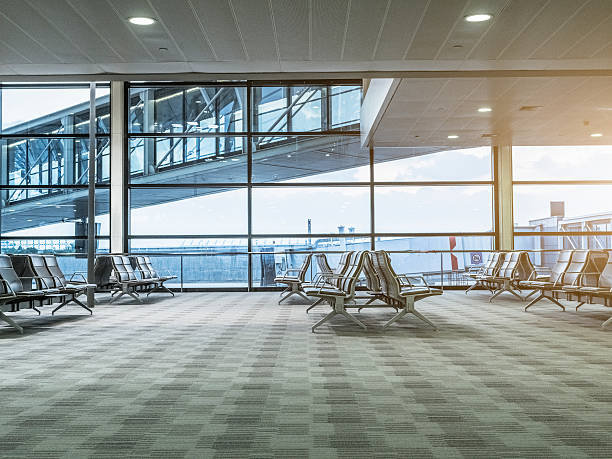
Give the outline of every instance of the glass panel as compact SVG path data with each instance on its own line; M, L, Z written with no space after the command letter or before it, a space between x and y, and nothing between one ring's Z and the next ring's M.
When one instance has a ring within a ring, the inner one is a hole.
M612 205L609 200L612 195L612 185L514 185L514 218L516 231L612 231Z
M274 278L289 269L297 269L301 267L307 253L314 252L330 252L325 255L331 268L337 266L342 252L350 250L370 250L370 237L328 237L326 238L290 238L252 239L253 252L262 252L262 255L253 255L253 286L276 286ZM312 280L319 270L316 263L313 259L305 279Z
M514 180L528 180L532 181L541 180L608 180L612 179L612 146L607 145L601 146L512 146Z
M467 186L375 186L376 231L385 233L416 232L492 232L492 186L485 185Z
M247 183L247 162L246 139L242 137L215 137L175 138L130 138L130 170L132 178L132 183L174 183L178 181L184 183ZM143 177L155 175L153 179Z
M331 129L353 129L358 130L360 121L361 95L361 86L331 86Z
M360 137L330 135L326 136L256 137L253 141L253 182L339 182L343 181L358 182L369 181L369 150L361 147Z
M177 188L135 188L130 190L130 216L131 234L138 235L196 235L219 234L245 234L247 230L247 188L231 189L209 188Z
M487 181L492 180L490 147L482 147L445 151L436 151L437 147L425 148L400 147L396 148L386 147L376 147L374 154L374 172L375 180L381 182L441 181L460 180L466 181L470 180Z
M89 132L89 87L60 87L46 88L33 86L29 88L14 88L6 87L1 89L2 95L2 133L6 135L51 134L83 134ZM96 91L96 103L97 129L99 133L109 133L110 119L109 87L99 87Z
M245 130L243 110L245 103L246 87L219 87L205 86L199 87L180 86L170 87L130 88L130 111L128 123L129 133L193 133L240 132Z
M311 233L362 232L370 232L369 199L369 188L365 187L288 187L258 188L253 188L253 232L261 234Z
M3 236L19 237L36 236L87 236L87 228L88 193L86 189L6 189L0 191L1 212L0 221ZM98 189L96 193L96 233L100 235L109 235L109 189Z
M77 272L81 272L86 273L87 267L87 240L81 239L7 239L1 241L2 253L17 254L45 254L52 253L58 255L58 261L63 272L68 275ZM109 243L108 239L96 239L96 253L109 253ZM81 255L71 255L76 253Z
M177 279L164 283L170 287L180 287L182 282L184 288L211 287L246 287L248 283L248 260L246 239L130 239L130 252L148 253L151 257L153 265L158 272L165 275L176 275Z
M375 243L376 250L385 250L390 253L394 270L399 274L422 274L428 282L434 285L456 286L472 284L464 274L471 267L482 266L483 261L487 259L489 250L493 249L494 240L492 236L446 236L444 237L422 237L376 238ZM444 251L441 253L399 253L395 251Z
M7 163L8 169L3 171L2 182L13 186L36 185L63 185L88 184L89 139L68 139L29 138L31 139L3 139L2 143L7 146ZM110 177L110 139L106 137L97 139L97 183L108 181Z

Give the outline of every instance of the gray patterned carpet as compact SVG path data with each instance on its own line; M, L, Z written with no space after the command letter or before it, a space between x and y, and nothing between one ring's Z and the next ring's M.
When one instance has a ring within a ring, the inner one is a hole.
M275 293L207 293L151 298L149 304L98 305L92 318L72 307L52 319L47 308L39 319L30 311L12 315L27 329L23 337L0 324L0 455L8 457L381 457L610 457L612 453L612 331L598 327L612 312L600 306L586 306L579 312L562 312L544 302L526 314L517 300L501 298L491 306L483 292L447 292L443 297L421 301L418 308L441 327L437 333L411 317L383 333L378 327L392 312L378 311L363 312L360 317L373 328L365 333L339 316L313 334L309 328L328 308L322 307L307 315L299 302L277 307Z

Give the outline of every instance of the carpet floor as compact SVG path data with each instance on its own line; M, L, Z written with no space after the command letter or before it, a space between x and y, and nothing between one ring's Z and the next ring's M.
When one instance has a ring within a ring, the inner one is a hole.
M53 318L47 306L40 317L29 311L10 315L26 329L22 336L0 322L0 457L346 457L610 457L612 453L612 330L599 327L612 310L587 304L577 313L571 306L566 313L543 301L524 313L520 301L507 297L488 304L486 292L449 292L417 303L417 308L441 328L436 332L415 318L405 318L382 332L381 325L393 315L391 310L363 311L359 316L370 328L365 332L339 315L313 333L309 329L329 308L323 305L306 314L304 304L298 300L277 306L278 293L184 293L173 298L157 295L141 306L130 301L111 305L100 303L91 317L77 307L66 308Z

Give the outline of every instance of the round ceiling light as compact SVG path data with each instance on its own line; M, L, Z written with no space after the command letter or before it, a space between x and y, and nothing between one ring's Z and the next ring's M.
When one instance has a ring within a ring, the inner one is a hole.
M485 14L475 14L466 16L465 19L468 22L482 22L490 20L492 17L492 15L484 13Z
M460 136L456 135L448 135L447 138L450 139L456 139Z
M148 17L131 17L128 19L130 23L137 25L151 25L155 23L155 19Z
M591 137L601 137L604 135L601 133L595 133L591 134Z

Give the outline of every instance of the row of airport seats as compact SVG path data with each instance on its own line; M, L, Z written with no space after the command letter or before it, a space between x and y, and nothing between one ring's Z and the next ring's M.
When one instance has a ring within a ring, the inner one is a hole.
M70 303L74 303L92 313L90 309L77 298L90 287L95 287L95 284L88 284L82 274L76 273L67 278L60 268L55 255L39 255L35 254L23 255L10 255L0 254L0 319L7 323L23 334L23 328L6 315L5 312L15 312L25 309L32 309L41 315L40 307L56 303L60 304L52 310L52 314Z
M173 292L163 284L178 277L174 275L163 275L157 272L148 256L106 255L96 257L94 268L94 276L98 291L111 292L111 303L116 301L125 295L142 302L140 294L146 293L147 297L154 292L166 292L174 296Z
M532 265L526 252L493 252L478 274L474 273L466 274L477 282L470 289L480 285L492 291L493 297L504 291L513 289L512 293L524 300L536 294L538 295L525 306L525 311L545 298L565 311L565 306L558 300L577 301L576 311L585 304L600 304L612 308L612 258L606 250L564 250L560 252L556 264L547 272ZM516 291L531 291L524 299ZM612 317L603 323L602 328L612 323Z
M40 307L55 303L59 303L52 312L53 314L68 304L73 303L85 309L92 315L93 311L78 298L91 288L96 292L111 292L111 303L126 295L142 302L140 294L146 292L147 296L156 291L167 292L174 296L173 292L165 286L164 282L178 277L173 275L160 275L154 268L149 257L145 256L104 255L96 257L94 271L95 283L88 284L84 273L77 272L66 277L59 266L56 256L51 254L22 254L8 255L0 254L0 319L22 333L24 329L4 313L30 309L40 314Z
M415 302L428 297L442 294L442 290L430 286L421 274L397 274L392 267L391 258L387 252L382 251L350 251L342 253L337 268L331 268L324 253L314 254L318 269L317 273L311 281L306 281L306 275L313 258L312 254L307 254L301 268L291 269L275 279L276 283L284 284L288 287L281 293L280 303L291 296L297 295L310 301L313 297L315 301L307 307L307 313L320 304L327 304L332 310L312 327L312 332L336 315L342 315L362 328L367 329L366 325L357 318L349 309L380 308L393 308L397 313L384 324L384 329L408 314L412 314L436 329L432 322L415 309Z
M478 287L483 287L491 292L490 302L495 298L505 292L509 293L522 300L524 300L518 292L521 290L520 283L524 281L533 280L541 276L545 276L548 274L546 268L538 268L533 265L527 251L510 251L508 252L492 252L483 266L475 269L470 270L464 275L475 283L465 291L466 294Z

